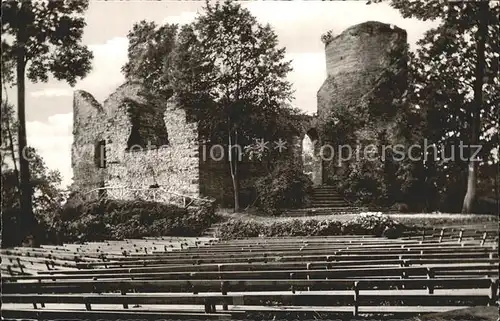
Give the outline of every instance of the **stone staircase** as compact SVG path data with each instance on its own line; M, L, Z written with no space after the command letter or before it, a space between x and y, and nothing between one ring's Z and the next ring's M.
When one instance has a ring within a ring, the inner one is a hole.
M311 205L309 208L297 209L291 209L286 211L282 216L311 216L320 215L343 214L358 214L366 209L350 205L337 191L335 187L326 185L322 185L314 188L311 201Z
M339 207L341 208L345 207L349 207L349 205L344 199L337 191L335 187L331 186L324 185L314 188L311 201L311 208L335 208Z
M222 223L220 221L219 223L215 223L213 224L207 229L203 232L202 236L205 237L211 237L216 238L216 232L218 228Z

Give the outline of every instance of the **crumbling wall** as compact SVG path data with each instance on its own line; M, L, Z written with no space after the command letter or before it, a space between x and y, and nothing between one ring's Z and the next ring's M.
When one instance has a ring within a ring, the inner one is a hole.
M200 157L199 161L200 175L200 191L202 195L215 198L221 206L230 207L234 206L234 189L229 165L227 145L222 156L220 153L221 148L216 147L211 154L211 145L202 145L200 148ZM240 198L240 206L246 206L254 201L255 197L255 181L268 173L261 162L248 160L246 156L242 156L241 161L237 163L238 171Z
M89 191L103 186L106 178L106 170L103 165L96 157L96 153L99 146L99 142L105 139L103 121L107 118L103 108L95 99L92 95L82 90L79 90L74 92L73 103L73 139L71 155L72 155L73 180L75 189L85 191Z
M234 204L234 191L232 179L230 171L227 146L224 146L224 151L221 155L221 145L200 144L200 151L199 165L200 173L200 193L205 196L215 198L222 207L232 207ZM269 172L276 163L271 164L267 164L266 161L249 160L247 155L242 155L241 161L237 162L239 186L239 196L240 206L246 206L254 203L257 194L255 189L256 181L264 176L268 175ZM280 162L299 162L301 166L301 141L299 137L293 137L287 142L286 149L281 152L278 158ZM270 141L268 145L272 153L280 153L274 149L274 142Z
M126 187L130 189L136 189L153 188L159 186L174 192L191 196L199 196L198 145L197 123L187 123L185 111L177 105L174 97L167 102L162 119L168 133L168 143L160 145L148 141L149 144L129 147L128 142L133 128L127 108L129 108L131 103L141 106L146 103L139 93L140 88L135 85L128 87L123 87L108 100L107 110L113 111L115 118L109 122L108 136L112 150L108 155L109 173L107 187ZM133 192L128 195L123 195L122 198L133 198Z
M205 196L211 197L217 200L223 206L232 206L233 202L233 192L232 179L230 173L229 163L226 156L222 159L218 160L219 156L219 150L214 150L213 153L214 159L210 154L210 148L212 147L202 144L200 147L199 167L200 171L200 193Z
M105 147L105 154L97 155L94 148L87 147L81 157L73 157L74 178L77 189L84 192L96 187L106 186L113 197L124 199L131 199L144 192L133 192L132 189L147 189L159 186L174 192L194 197L199 196L198 135L197 124L187 121L185 112L177 103L175 98L171 98L164 106L151 106L141 93L141 85L137 83L125 83L106 99L102 107L88 93L76 92L74 106L75 119L74 142L74 151L78 146L100 143ZM128 145L134 126L138 126L137 130L144 138L146 144ZM95 167L94 160L95 156L105 156L104 168ZM137 108L133 112L140 121L136 125L130 108Z

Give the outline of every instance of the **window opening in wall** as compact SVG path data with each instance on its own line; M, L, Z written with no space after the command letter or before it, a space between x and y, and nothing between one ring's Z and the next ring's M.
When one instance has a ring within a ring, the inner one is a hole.
M135 121L131 120L132 124L131 132L128 139L127 144L127 150L129 150L133 147L140 146L138 147L142 147L145 145L141 137L138 127L138 122L136 119Z
M105 140L99 140L95 145L94 161L97 168L106 168L106 144Z

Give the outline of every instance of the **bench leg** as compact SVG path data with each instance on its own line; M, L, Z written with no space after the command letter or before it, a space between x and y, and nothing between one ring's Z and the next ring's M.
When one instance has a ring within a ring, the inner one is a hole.
M496 305L498 298L498 280L494 279L491 280L491 281L489 299L489 306L493 306Z
M205 305L205 312L208 313L215 313L216 311L216 305L214 303L206 302Z
M128 307L129 309L128 304L123 304L123 308L126 309L128 309ZM121 294L124 295L126 295L126 291L125 290L121 290Z
M359 310L359 284L360 283L356 282L354 284L354 289L353 308L353 316L358 316Z
M222 283L221 281L221 289L222 295L227 295L227 284L224 280ZM223 302L223 307L222 307L224 311L227 311L228 309L228 305L226 301Z

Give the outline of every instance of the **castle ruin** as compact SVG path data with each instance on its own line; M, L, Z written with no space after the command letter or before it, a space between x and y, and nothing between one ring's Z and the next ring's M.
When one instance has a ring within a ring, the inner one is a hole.
M73 109L74 114L72 160L74 188L83 192L107 188L147 189L162 186L173 192L193 197L209 196L224 204L230 203L232 198L232 186L227 163L223 161L215 162L208 157L202 157L203 147L199 140L196 122L190 119L174 99L170 99L162 110L148 106L141 94L141 87L139 83L128 82L121 86L101 104L85 91L75 91ZM399 95L406 85L406 54L406 32L398 27L378 22L366 22L349 28L336 37L328 35L323 39L325 43L327 78L317 93L317 116L311 120L306 117L296 137L288 137L292 143L292 156L301 157L302 149L301 143L305 136L316 142L314 153L319 153L319 146L330 141L322 129L334 110L365 103L370 99L375 99L390 106L395 96ZM312 166L312 178L315 185L326 184L337 169L337 163L318 160ZM252 168L242 168L246 172L242 184L242 191L251 184ZM134 197L133 192L125 192L118 197L129 199ZM382 75L388 70L398 79L388 79ZM400 83L402 88L390 87L388 83ZM133 146L145 147L134 151Z

